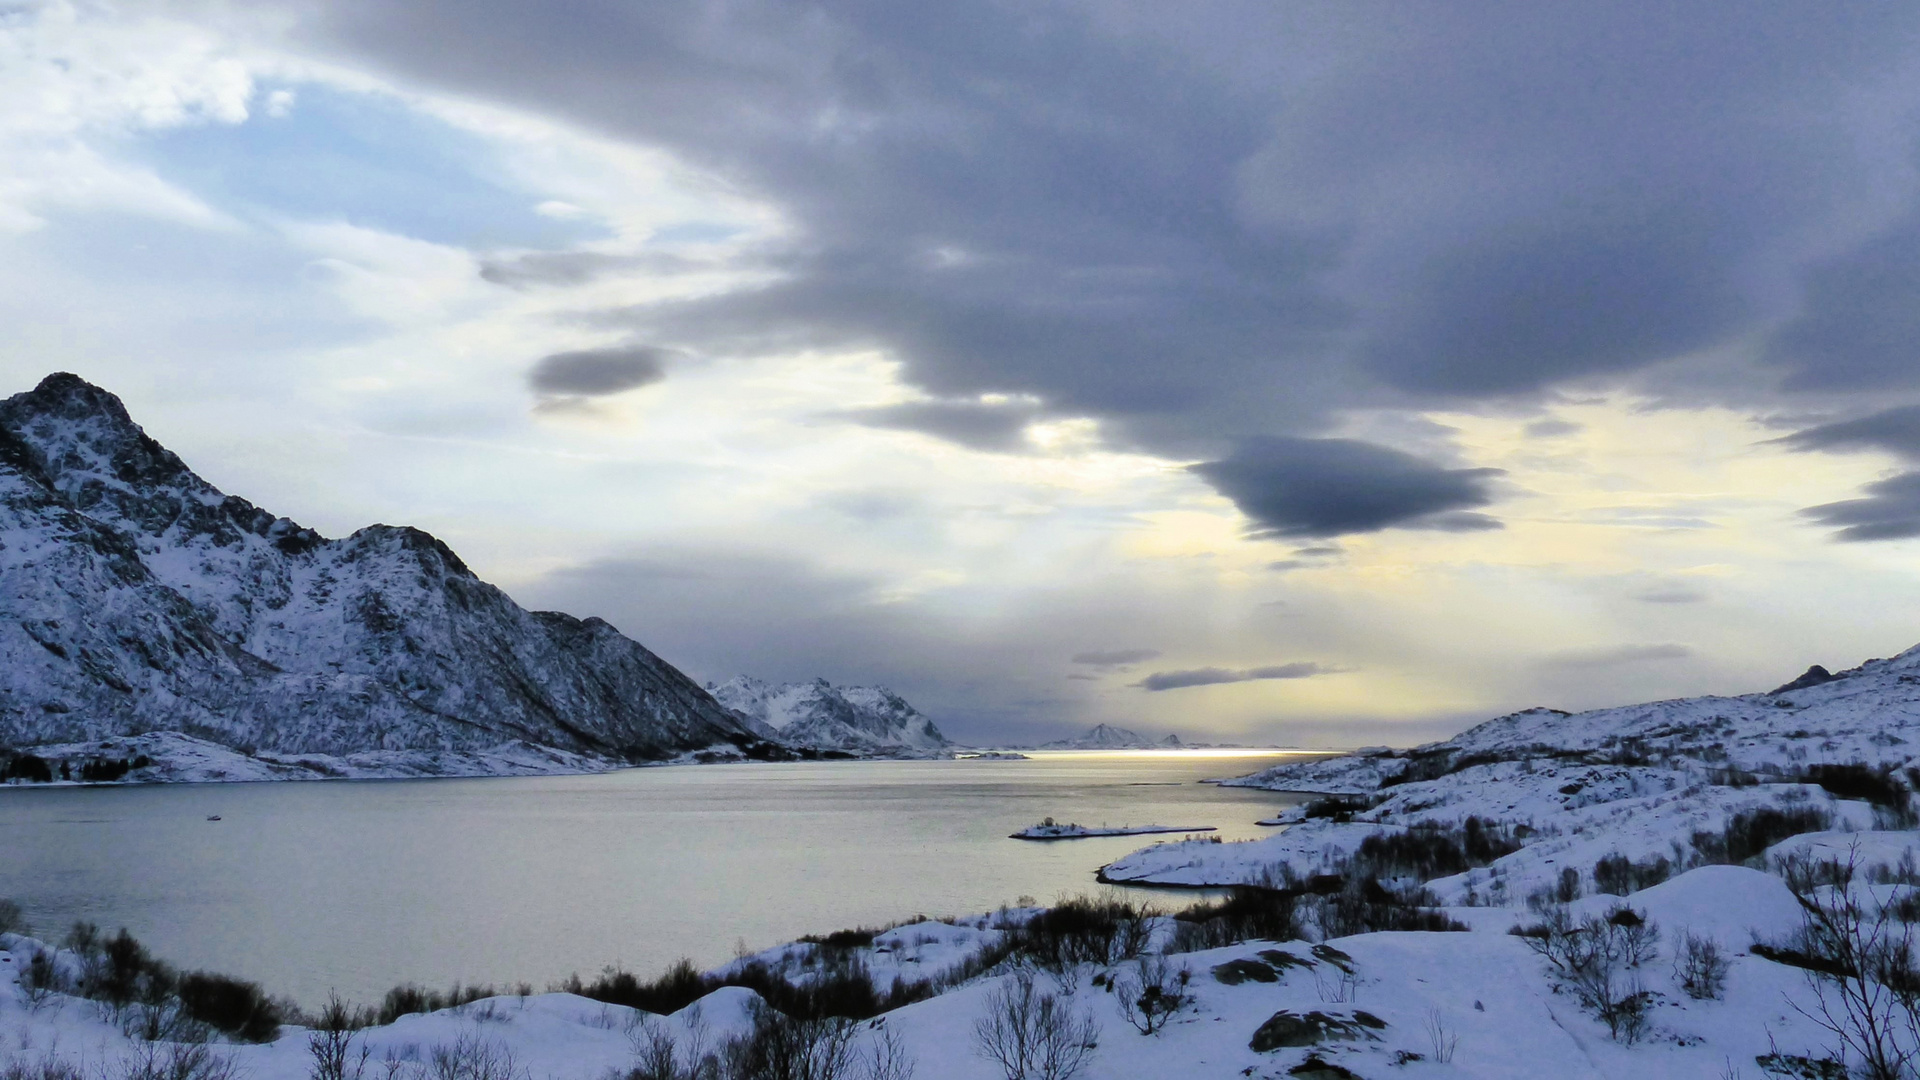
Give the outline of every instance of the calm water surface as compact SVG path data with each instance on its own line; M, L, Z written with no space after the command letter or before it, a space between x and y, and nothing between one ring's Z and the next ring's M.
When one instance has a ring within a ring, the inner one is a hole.
M128 928L167 960L244 975L311 1005L333 990L369 1002L397 982L546 982L617 963L649 975L682 955L706 966L728 960L740 943L757 949L812 933L909 917L974 913L1030 896L1044 900L1096 889L1095 868L1156 838L1135 836L1030 844L1006 835L1045 816L1087 824L1216 825L1227 840L1261 835L1254 821L1295 800L1288 796L1198 784L1199 779L1252 772L1285 756L1124 753L1038 753L1029 761L787 763L644 769L594 776L460 780L283 783L0 790L0 897L16 898L43 933L79 917Z

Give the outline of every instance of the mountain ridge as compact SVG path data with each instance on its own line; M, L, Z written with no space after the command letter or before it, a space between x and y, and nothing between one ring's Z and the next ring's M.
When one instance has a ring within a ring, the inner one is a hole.
M371 525L336 540L217 489L139 427L116 396L71 374L58 373L0 403L0 742L19 744L78 741L157 730L177 731L224 745L291 752L480 751L513 740L629 763L711 748L770 749L695 682L600 619L526 610L477 575L441 540L410 526Z

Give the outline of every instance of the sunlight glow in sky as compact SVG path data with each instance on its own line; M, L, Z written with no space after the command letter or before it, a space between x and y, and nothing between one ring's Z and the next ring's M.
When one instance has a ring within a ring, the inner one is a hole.
M1486 7L980 4L960 14L776 4L95 3L31 0L0 4L0 359L9 394L66 369L117 392L152 434L221 488L336 536L377 521L425 527L525 605L602 616L703 681L737 674L891 685L963 741L1054 739L1100 721L1185 738L1343 746L1424 741L1499 712L1765 689L1818 662L1837 669L1920 642L1920 162L1920 12L1748 20L1546 4Z

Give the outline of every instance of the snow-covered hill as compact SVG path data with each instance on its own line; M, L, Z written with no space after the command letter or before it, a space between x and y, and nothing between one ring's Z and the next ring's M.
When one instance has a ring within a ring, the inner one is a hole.
M941 752L952 745L933 722L898 695L881 686L835 687L824 679L775 685L747 676L737 676L724 683L707 686L715 699L738 715L746 726L762 736L802 748L865 755L893 755Z
M0 404L0 742L18 747L170 730L239 750L336 755L388 752L483 755L515 741L602 760L653 760L714 746L758 746L759 739L685 675L603 621L524 609L475 575L442 542L414 528L374 525L334 540L214 488L136 426L117 397L72 375L58 374Z
M1903 817L1920 749L1920 651L1920 645L1890 659L1874 659L1837 675L1802 677L1766 694L1680 699L1572 714L1535 708L1488 721L1451 739L1407 750L1374 748L1343 756L1288 763L1222 784L1331 796L1312 809L1300 807L1276 820L1290 827L1273 837L1237 844L1165 844L1141 850L1103 868L1108 880L1192 885L1249 882L1285 866L1303 875L1336 865L1369 836L1430 824L1454 827L1471 817L1522 833L1522 848L1470 873L1429 883L1442 900L1484 891L1494 882L1519 897L1552 883L1571 866L1589 878L1598 859L1616 855L1634 861L1667 860L1677 866L1691 856L1698 835L1717 836L1734 817L1768 808L1810 807L1844 830L1870 829L1878 818Z

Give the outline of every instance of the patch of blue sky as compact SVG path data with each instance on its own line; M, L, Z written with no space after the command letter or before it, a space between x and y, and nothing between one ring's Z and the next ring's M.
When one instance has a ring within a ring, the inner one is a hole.
M379 322L348 309L316 279L312 256L263 231L214 230L111 211L55 215L46 228L8 238L0 247L0 258L8 263L13 286L0 302L0 326L13 318L88 324L90 337L111 337L116 327L138 334L120 344L130 355L153 350L210 357L224 354L245 357L371 340L387 331Z
M501 162L502 147L383 95L347 92L310 84L295 86L292 107L279 117L257 107L246 122L174 128L146 137L134 151L161 176L236 217L271 215L306 221L343 222L435 243L482 251L509 248L563 248L608 236L606 228L590 218L561 219L535 212L552 194L524 190L510 179ZM259 101L276 88L262 87Z

